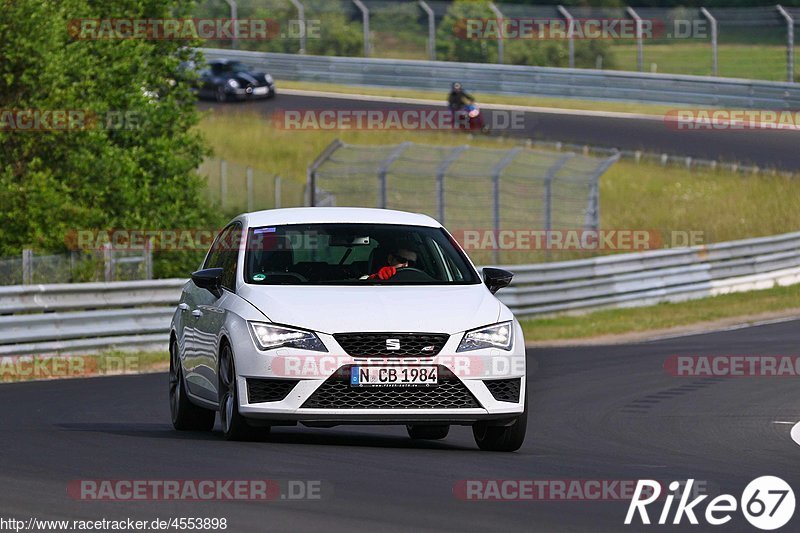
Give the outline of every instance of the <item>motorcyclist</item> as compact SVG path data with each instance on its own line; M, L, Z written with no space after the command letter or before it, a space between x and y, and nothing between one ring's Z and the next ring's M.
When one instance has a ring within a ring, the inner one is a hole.
M454 113L462 109L466 106L475 102L474 98L469 94L463 90L461 83L455 81L452 85L451 91L448 96L448 108Z
M399 268L405 268L413 266L417 258L417 254L409 250L400 248L391 252L387 255L387 265L380 268L377 272L367 276L367 279L374 279L387 280L394 276Z

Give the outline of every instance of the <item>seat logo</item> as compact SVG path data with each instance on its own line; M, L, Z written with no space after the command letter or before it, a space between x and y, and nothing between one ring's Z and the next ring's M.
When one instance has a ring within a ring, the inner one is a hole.
M389 351L396 351L400 350L400 339L394 338L390 338L386 339L386 350Z

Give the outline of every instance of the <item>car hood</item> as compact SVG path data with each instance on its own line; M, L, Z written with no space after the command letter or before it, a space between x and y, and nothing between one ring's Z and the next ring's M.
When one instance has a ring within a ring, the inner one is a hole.
M260 286L245 284L239 289L239 295L259 309L273 322L326 333L351 332L438 332L451 334L496 322L500 316L501 304L482 284L450 286L314 286Z

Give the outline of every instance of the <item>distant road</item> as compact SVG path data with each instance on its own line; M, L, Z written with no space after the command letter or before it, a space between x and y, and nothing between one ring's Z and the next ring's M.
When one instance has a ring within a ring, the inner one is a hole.
M732 162L800 172L800 131L753 130L676 131L668 129L661 118L648 118L612 113L591 113L583 114L579 111L538 111L524 113L523 130L508 130L508 135L526 138L652 152ZM251 109L267 115L276 109L322 110L327 109L440 109L444 107L411 103L383 102L375 98L354 99L345 97L279 94L274 100L221 104L203 102L199 104L200 109L218 108L233 110ZM496 110L484 108L488 121Z

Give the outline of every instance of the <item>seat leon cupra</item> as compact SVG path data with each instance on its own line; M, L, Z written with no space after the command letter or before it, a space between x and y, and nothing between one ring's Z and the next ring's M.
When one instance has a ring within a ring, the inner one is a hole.
M217 410L225 438L234 440L249 439L282 424L330 427L342 424L404 424L412 439L445 439L451 425L471 425L477 445L483 450L514 451L522 445L526 433L527 403L524 340L518 320L493 294L510 283L513 274L497 268L483 268L480 274L454 238L435 220L425 215L383 209L314 207L270 210L236 216L216 237L201 267L185 285L170 327L170 403L173 426L180 430L212 430Z

